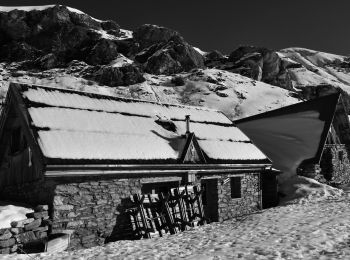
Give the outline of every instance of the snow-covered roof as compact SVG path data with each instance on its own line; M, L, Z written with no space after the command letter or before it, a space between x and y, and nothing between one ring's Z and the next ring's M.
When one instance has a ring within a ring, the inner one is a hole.
M190 114L190 131L195 133L197 140L209 163L234 163L242 161L257 162L268 161L265 155L251 143L248 137L242 132L221 112L205 108L166 104L130 99L120 98L95 94L48 87L12 84L13 91L18 91L23 100L28 112L30 125L44 156L48 159L61 162L72 161L85 161L117 163L135 162L140 163L175 163L179 161L186 142L186 125L185 116ZM168 122L174 127L170 130L160 122Z

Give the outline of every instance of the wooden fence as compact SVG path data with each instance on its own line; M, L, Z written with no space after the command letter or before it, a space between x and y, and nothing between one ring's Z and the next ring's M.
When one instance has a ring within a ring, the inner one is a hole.
M130 196L134 206L128 210L133 230L136 238L149 238L161 236L167 233L172 234L179 232L198 225L202 225L208 222L204 214L201 192L198 186L186 186L169 190L167 193L151 194L143 195L137 194Z

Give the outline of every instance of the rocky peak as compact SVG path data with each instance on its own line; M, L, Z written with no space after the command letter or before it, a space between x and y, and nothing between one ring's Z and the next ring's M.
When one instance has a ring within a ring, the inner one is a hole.
M58 66L67 63L74 59L86 61L93 64L104 64L115 58L117 54L118 44L114 39L120 34L120 26L115 21L100 21L78 10L60 5L52 5L54 6L38 7L28 7L8 9L4 8L0 8L0 43L2 47L0 53L0 60L5 60L18 61L30 59L35 60L39 59L51 53L51 61L56 60L56 64L50 64L53 66ZM16 54L21 52L21 56Z
M173 30L168 28L155 25L148 24L144 24L136 29L134 33L134 38L136 42L140 44L140 49L143 49L151 46L152 45L161 43L165 43L172 39L177 41L184 42L184 40L181 35L177 32Z

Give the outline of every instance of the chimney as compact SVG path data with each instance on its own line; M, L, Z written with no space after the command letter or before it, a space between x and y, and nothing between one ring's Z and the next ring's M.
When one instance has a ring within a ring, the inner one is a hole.
M190 115L186 115L185 117L186 123L186 136L190 134Z

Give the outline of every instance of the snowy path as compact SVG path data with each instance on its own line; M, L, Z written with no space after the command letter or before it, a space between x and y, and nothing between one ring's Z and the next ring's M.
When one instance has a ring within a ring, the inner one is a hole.
M270 209L241 218L243 219L221 223L215 223L165 238L136 241L121 241L109 244L104 247L99 247L73 252L66 252L56 255L42 254L38 259L175 259L181 258L190 259L295 259L350 259L350 198L345 196L336 200L325 200L316 202L300 204L293 204Z

